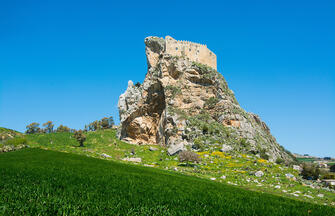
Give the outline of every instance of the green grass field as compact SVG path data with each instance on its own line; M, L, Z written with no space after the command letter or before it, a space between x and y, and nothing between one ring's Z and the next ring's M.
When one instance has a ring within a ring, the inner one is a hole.
M236 187L203 179L148 167L137 166L66 153L30 148L0 155L0 215L318 215L335 215L335 210L331 207L308 203L263 193L250 191Z
M132 145L116 139L116 131L111 129L85 133L87 138L83 147L79 147L78 142L72 137L72 133L31 134L9 140L12 143L20 143L22 137L31 148L37 148L75 154L117 162L133 164L122 160L129 157L138 157L143 160L137 165L146 166L150 166L162 170L167 170L204 179L211 179L215 178L214 182L231 185L250 190L277 195L293 199L322 205L335 206L335 193L326 190L313 183L303 180L297 171L292 168L262 160L253 155L237 154L224 154L215 149L208 152L198 152L202 161L194 166L184 166L185 164L179 162L177 156L168 156L165 148L158 146L151 146L159 149L155 151L149 151L150 145ZM264 172L264 176L260 177L256 177L253 173L260 170ZM297 180L293 180L284 176L288 173L293 174ZM110 157L106 158L101 155L107 153ZM225 175L225 178L220 178Z

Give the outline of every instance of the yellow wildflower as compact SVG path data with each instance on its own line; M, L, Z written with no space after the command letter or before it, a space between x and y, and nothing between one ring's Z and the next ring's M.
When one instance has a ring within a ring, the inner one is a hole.
M213 151L211 155L214 156L218 156L222 158L225 158L225 156L223 152L221 152L215 151L214 153Z
M263 159L258 159L258 162L261 163L267 163L267 160Z

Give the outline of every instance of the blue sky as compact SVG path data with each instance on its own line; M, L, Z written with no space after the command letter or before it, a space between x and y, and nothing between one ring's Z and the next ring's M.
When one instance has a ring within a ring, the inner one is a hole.
M218 57L218 70L223 74L242 107L261 116L281 145L293 152L324 156L335 155L335 1L286 1L257 1L116 1L12 1L0 1L0 126L24 131L26 125L34 121L42 123L52 119L56 125L63 124L73 128L82 128L85 124L111 114L118 123L117 97L126 89L128 80L143 82L146 71L146 61L144 49L144 38L151 35L161 36L170 35L179 40L187 40L206 44Z

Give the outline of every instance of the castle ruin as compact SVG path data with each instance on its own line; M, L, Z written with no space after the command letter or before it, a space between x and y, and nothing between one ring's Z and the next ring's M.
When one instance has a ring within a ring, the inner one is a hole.
M166 36L165 39L166 45L165 52L168 54L175 56L185 56L191 60L192 61L207 65L217 70L217 59L215 54L207 48L207 45L206 45L195 43L188 41L184 41L176 40L169 36Z

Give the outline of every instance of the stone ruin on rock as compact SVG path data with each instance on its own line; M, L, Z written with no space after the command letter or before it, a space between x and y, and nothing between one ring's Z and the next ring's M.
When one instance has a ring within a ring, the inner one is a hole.
M199 151L210 150L234 151L252 153L266 156L273 161L279 158L288 161L292 160L291 154L278 144L276 140L271 134L268 127L257 115L244 111L239 105L233 93L229 88L223 76L216 71L217 63L215 54L204 45L185 41L177 41L167 35L165 39L157 37L147 37L145 41L148 70L143 84L135 86L132 81L128 81L128 87L125 93L120 96L118 105L120 118L120 126L118 130L118 137L125 141L136 144L155 144L166 146L169 154L172 155L188 148Z

